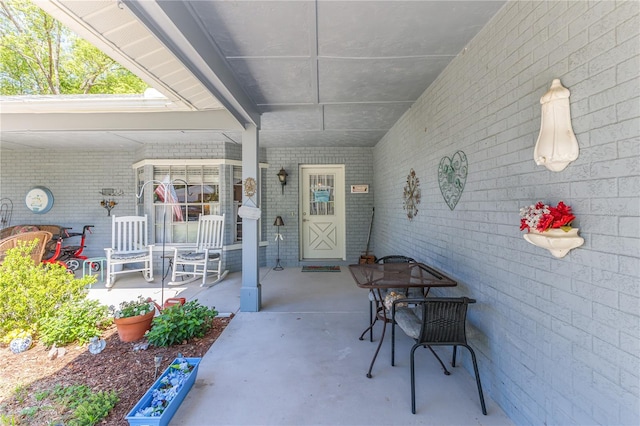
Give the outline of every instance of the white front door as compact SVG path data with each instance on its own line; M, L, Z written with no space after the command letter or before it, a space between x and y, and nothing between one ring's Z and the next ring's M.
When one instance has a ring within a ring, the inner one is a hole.
M328 259L346 259L345 250L345 196L344 165L310 165L300 167L301 189L302 193L300 197L301 202L300 211L302 216L301 225L301 260Z

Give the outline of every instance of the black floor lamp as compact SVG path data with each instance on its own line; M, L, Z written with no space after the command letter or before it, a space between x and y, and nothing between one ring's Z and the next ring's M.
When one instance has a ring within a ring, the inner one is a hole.
M276 266L272 269L275 270L282 270L285 269L281 266L280 261L280 240L283 240L283 237L281 233L279 228L285 225L281 216L277 216L275 220L273 225L277 227L276 239L277 243L277 261Z

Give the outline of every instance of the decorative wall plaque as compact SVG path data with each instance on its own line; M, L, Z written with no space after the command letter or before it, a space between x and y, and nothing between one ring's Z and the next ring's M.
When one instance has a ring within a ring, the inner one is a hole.
M419 186L419 178L416 177L415 171L411 169L409 174L407 177L406 184L404 188L403 195L404 202L403 205L403 209L407 211L407 217L411 220L417 215L418 211L417 206L420 202L421 198L421 192Z
M244 185L244 192L246 196L250 198L254 196L256 192L257 188L257 183L255 179L251 177L247 177L245 180Z
M25 198L25 202L28 209L34 213L39 214L43 214L48 212L52 207L54 202L54 198L52 192L47 188L43 186L36 186L28 191Z
M468 167L467 157L463 151L457 151L452 158L446 156L441 159L438 171L438 180L440 189L445 201L451 210L455 210L454 209L460 199L466 183Z

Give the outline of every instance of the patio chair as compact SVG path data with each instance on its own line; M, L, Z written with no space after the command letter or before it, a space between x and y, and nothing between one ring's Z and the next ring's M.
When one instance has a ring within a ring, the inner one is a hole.
M421 346L429 349L437 359L442 367L445 375L451 375L432 346L453 346L453 352L451 366L455 367L457 346L463 346L467 348L471 356L483 415L487 415L475 354L472 348L468 345L466 335L466 318L467 308L470 303L475 303L475 299L464 297L458 298L417 298L394 301L392 308L392 351L391 364L394 365L395 347L395 328L396 324L410 337L416 341L410 352L411 395L412 413L415 414L415 350ZM399 303L408 303L408 306L399 305Z
M194 281L202 277L201 287L214 285L224 279L229 271L222 271L223 261L224 215L199 215L196 245L191 247L175 247L173 260L172 277L168 285L183 285ZM178 277L184 277L189 276L186 281L177 281ZM211 283L207 284L207 278L212 277L216 279Z
M382 294L381 295L383 300L378 300L378 296L377 292L370 290L368 295L369 299L369 324L372 324L376 318L374 318L382 304L384 303L384 298L388 292L393 291L397 292L402 290L390 289ZM377 259L376 263L380 264L389 263L415 263L415 260L412 258L400 255L390 255ZM369 330L370 341L373 342L373 326Z
M0 240L0 264L6 255L6 251L12 248L18 247L22 243L28 244L35 240L39 240L36 246L31 253L31 257L36 265L41 262L46 249L47 243L52 239L52 234L47 231L34 231L32 232L26 232L14 235Z
M112 246L109 248L105 248L106 255L107 273L105 287L110 288L115 284L115 275L120 274L134 272L141 272L147 282L153 281L153 245L148 245L147 215L143 216L122 216L120 217L112 216ZM132 269L124 269L127 265L132 267Z

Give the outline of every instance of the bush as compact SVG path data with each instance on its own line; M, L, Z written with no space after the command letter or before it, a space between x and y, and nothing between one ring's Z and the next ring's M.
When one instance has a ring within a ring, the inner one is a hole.
M58 346L63 346L75 342L84 343L88 343L92 337L101 335L103 329L105 329L112 321L108 314L108 308L97 301L83 298L65 303L60 307L53 316L41 318L39 322L39 339L48 346L55 344Z
M85 385L75 385L65 386L57 385L53 390L53 398L54 402L72 411L72 415L67 424L71 426L81 426L98 424L101 420L107 416L119 400L118 395L116 391L93 391Z
M88 276L82 279L77 279L62 266L55 264L34 264L29 254L38 242L34 242L8 250L5 258L0 267L0 336L5 344L8 333L14 330L26 331L37 333L36 325L41 318L53 316L58 309L68 300L78 299L86 295L85 286L95 282L95 276Z
M153 319L151 330L147 334L147 338L150 344L157 346L162 347L180 344L193 338L203 337L212 326L212 321L218 313L214 308L209 308L199 304L197 300L188 302L183 305L179 304L173 305L164 309L161 315L157 316Z

